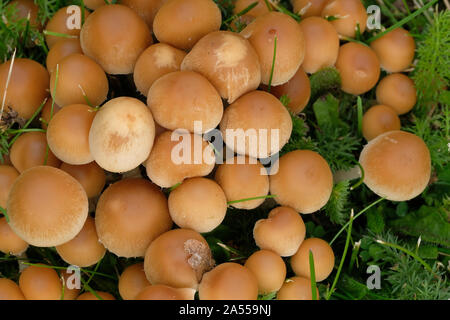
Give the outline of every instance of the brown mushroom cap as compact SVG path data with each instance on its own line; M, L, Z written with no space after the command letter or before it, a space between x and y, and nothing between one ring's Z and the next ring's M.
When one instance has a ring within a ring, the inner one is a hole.
M410 67L414 58L415 50L415 41L408 31L402 28L397 28L377 39L370 44L371 48L374 50L380 61L380 64L383 69L389 72L400 72Z
M364 115L362 121L362 131L363 135L368 142L373 139L379 135L386 132L396 130L400 130L401 126L400 120L397 114L394 109L388 106L384 105L376 105L368 109Z
M326 4L330 1L328 0L291 0L291 3L293 7L293 12L299 15L303 18L306 18L312 16L321 16L321 13Z
M25 300L25 298L22 292L17 284L13 281L9 279L4 278L0 278L0 300Z
M137 13L128 7L122 5L114 4L100 7L91 14L86 20L81 30L80 39L82 49L85 54L95 60L108 74L129 74L133 72L136 61L141 53L152 43L150 31L145 23Z
M182 62L187 53L183 51L175 48L167 44L161 43L157 43L147 48L139 57L135 66L133 75L135 84L139 92L145 96L147 96L149 90L153 83L162 76L175 71L179 71Z
M187 50L192 48L198 40L209 33L220 30L222 19L220 10L213 0L171 0L162 5L155 17L153 23L153 31L157 39L161 42L167 43L177 48Z
M145 288L137 295L136 300L194 300L195 293L195 289L189 288L174 288L164 285L152 285Z
M53 153L61 160L72 165L81 165L89 163L94 160L90 152L89 143L89 133L92 122L95 116L95 110L87 105L81 104L75 104L64 107L52 117L47 129L47 138L48 144Z
M417 94L414 82L410 78L403 74L395 73L386 76L380 81L376 89L376 95L378 103L387 105L391 107L400 115L407 113L413 108L417 101Z
M134 10L146 23L151 32L153 28L153 22L156 15L161 6L169 0L121 0L120 3Z
M81 267L88 267L93 265L102 259L106 252L105 247L100 242L96 231L94 218L88 217L82 229L75 238L61 245L56 246L56 250L62 259L69 264Z
M75 300L100 300L100 299L90 292L86 292L82 294ZM96 293L101 299L102 300L116 300L114 296L108 292L96 291Z
M346 37L354 38L357 30L357 25L359 25L360 33L363 34L366 28L367 18L368 18L366 10L361 0L331 0L324 7L321 14L322 17L330 17L332 16L338 18L330 22L339 34Z
M376 53L368 47L359 43L349 42L340 47L338 58L336 62L336 67L340 73L341 77L341 88L344 92L355 95L360 95L372 89L378 81L380 74L380 65Z
M73 177L59 169L46 166L38 166L27 170L18 177L12 188L8 199L7 210L10 220L10 226L17 235L30 244L35 246L46 247L56 246L67 242L74 238L81 230L87 218L88 212L88 200L85 192L82 187Z
M76 28L72 29L68 29L68 20L71 20L71 16L74 12L67 9L71 6L67 6L59 9L48 22L44 30L57 33L64 34L74 37L78 38L81 30ZM59 40L66 39L59 36L50 35L46 34L45 37L46 42L50 50ZM85 19L90 15L89 11L85 9L84 15ZM81 6L79 10L81 14Z
M0 165L0 207L5 208L6 208L8 196L10 192L12 185L19 175L19 172L13 167L9 165Z
M47 101L41 111L41 117L40 117L42 121L41 124L42 129L46 130L51 119L57 112L61 110L61 107L59 106L55 103L53 103L53 107L52 108L52 103L53 99L51 97L47 99Z
M256 300L258 296L258 283L256 278L249 269L236 263L224 263L219 265L209 272L205 273L199 286L199 296L200 300Z
M92 162L84 165L72 165L65 163L61 163L60 169L66 172L76 179L83 187L89 199L98 196L104 188L106 180L106 175L104 170L94 162Z
M170 193L168 201L170 215L172 219L179 227L184 228L191 229L200 233L209 232L219 226L225 217L227 209L227 200L225 194L220 186L215 181L200 177L187 179Z
M122 273L119 278L118 289L121 297L125 300L135 300L140 292L146 287L151 285L147 279L144 270L144 263L138 263L130 266L125 269Z
M222 133L224 141L229 148L239 154L246 155L256 158L266 158L278 152L288 141L291 135L292 129L292 120L288 111L276 97L264 91L253 91L241 97L225 109L224 115L220 124L220 129ZM245 143L239 141L244 139ZM278 142L276 140L278 133Z
M214 86L218 91L222 98L226 99L230 104L242 95L252 90L257 89L261 81L261 70L258 55L249 42L244 38L238 34L227 31L217 31L209 34L200 39L184 59L181 66L181 70L191 70L199 73L206 77Z
M74 288L70 289L68 288L69 284L74 285L76 281L74 281L75 279L74 278L75 274L72 270L72 273L68 273L66 268L66 270L60 270L60 276L64 290L64 295L63 300L75 300L78 296L81 290L81 288L77 288L76 285Z
M381 197L394 201L407 201L421 194L428 184L431 173L431 164L430 153L427 146L421 138L411 133L400 131L391 131L380 135L368 143L364 148L361 153L359 161L363 167L365 175L364 182L368 188Z
M257 277L259 294L263 295L278 291L283 284L286 277L286 266L282 258L277 254L269 250L261 250L252 254L245 263L245 266Z
M240 34L249 40L255 49L258 55L261 68L261 83L268 85L272 77L271 84L275 86L283 84L293 77L304 60L305 52L305 41L303 33L297 21L285 14L273 11L257 18L244 29ZM275 40L275 36L277 37L276 58L273 64Z
M10 108L18 113L19 116L25 119L29 119L44 101L48 95L49 83L49 75L47 71L42 65L35 61L23 58L15 58L10 78L6 93L6 97L4 111L8 111ZM0 65L0 93L3 101L3 99L11 63L11 60Z
M104 0L84 0L84 5L88 8L92 10L96 10L97 8L101 6L106 5L106 4ZM121 3L125 2L125 0L122 0ZM152 2L151 0L150 2Z
M287 279L277 294L277 300L312 300L312 294L311 281L309 278L299 277L291 277L293 278ZM319 297L319 292L316 287L317 293L317 297Z
M224 191L228 202L257 197L262 197L267 195L269 191L269 177L263 172L267 172L261 163L256 159L251 159L245 156L236 156L219 166L215 174L215 179ZM235 208L251 210L261 205L265 200L265 198L241 202L230 204Z
M147 104L152 112L156 122L169 130L184 129L197 133L203 133L215 128L219 124L223 114L223 104L220 95L214 87L205 77L198 73L190 71L179 71L167 74L155 81L148 92ZM201 121L202 128L201 132L195 132L195 122Z
M333 186L333 175L326 161L318 153L307 150L296 150L283 155L278 162L279 169L277 173L270 176L270 193L276 195L275 200L280 204L284 206L289 206L301 213L312 213L320 209L328 202Z
M339 36L332 24L323 18L317 17L310 17L300 21L300 26L303 32L305 43L305 56L302 65L303 70L308 73L314 73L324 68L329 67L334 65L337 59L339 50Z
M42 26L40 20L39 22L38 15L39 7L35 4L33 0L13 0L8 3L8 6L16 5L16 15L15 17L19 19L27 19L29 15L30 26L38 28L38 30L41 30Z
M74 53L62 59L59 64L58 78L56 72L52 73L50 79L50 88L52 96L57 104L62 107L73 104L86 104L86 99L94 106L99 106L106 98L108 93L109 87L108 81L105 73L97 63L85 55Z
M253 231L253 236L257 246L261 249L271 250L283 257L292 256L298 249L305 237L306 231L305 225L300 215L294 209L287 207L278 207L270 211L267 219L258 220L255 224Z
M203 275L206 271L210 270L214 263L209 246L205 239L198 233L192 230L186 229L174 229L163 234L154 240L147 249L144 262L145 271L147 278L153 285L162 284L177 288L190 288L197 289L198 285Z
M62 39L56 43L49 51L46 59L46 63L47 69L50 73L56 70L56 65L63 59L69 55L75 53L82 54L82 51L79 39Z
M1 217L0 220L0 251L8 255L9 254L16 255L16 256L20 255L28 249L28 243L26 242L14 233L8 224L5 217Z
M243 10L247 8L252 4L256 2L258 4L254 7L248 12L244 15L252 17L252 20L257 17L265 14L269 12L270 12L265 1L267 0L237 0L234 5L233 12L235 14L241 13Z
M325 280L330 275L334 268L335 258L333 250L327 242L318 238L311 238L304 240L297 252L291 257L291 265L293 270L297 276L305 277L309 279L311 277L310 272L309 252L312 251L314 260L314 268L316 281L319 282Z
M147 159L149 155L153 145L155 134L155 127L152 115L148 107L138 99L126 97L121 97L108 100L96 114L89 133L89 144L91 153L94 159L103 169L113 172L126 172L134 169Z
M210 145L199 136L189 133L176 133L180 140L172 141L173 131L166 131L157 136L153 147L149 157L145 163L147 174L152 181L159 186L164 188L168 188L180 183L186 178L208 175L214 168L215 163L214 150ZM191 148L191 154L188 163L177 163L172 157L172 153L177 148L184 145ZM195 162L196 158L195 151L196 138L201 140L201 152L202 158Z
M27 300L60 300L62 295L62 284L57 272L53 269L45 265L38 266L29 266L22 272L19 278L19 286Z
M19 137L13 144L10 150L10 155L11 161L15 168L21 173L30 168L43 165L45 161L47 150L47 141L45 133L41 132L26 132ZM46 166L58 167L61 163L50 150L48 150Z

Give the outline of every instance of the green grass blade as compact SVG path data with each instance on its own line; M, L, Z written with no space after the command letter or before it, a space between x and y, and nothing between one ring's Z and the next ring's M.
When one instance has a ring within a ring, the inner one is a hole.
M312 296L312 300L318 300L317 292L317 288L316 281L315 272L314 259L313 254L311 250L309 250L309 258L310 272L311 288Z

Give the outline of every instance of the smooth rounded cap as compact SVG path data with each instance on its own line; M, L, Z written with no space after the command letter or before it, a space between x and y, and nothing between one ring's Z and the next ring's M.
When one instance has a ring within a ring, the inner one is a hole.
M258 55L249 42L243 37L238 34L227 31L217 31L209 34L200 39L184 59L181 66L181 70L190 70L195 71L203 75L212 83L219 93L221 97L231 103L244 94L252 90L257 89L261 82L261 70Z
M59 167L61 160L57 159L51 150L47 150L47 143L46 134L42 132L26 132L20 136L13 144L10 150L10 158L14 167L21 173L30 168L43 165L55 167Z
M46 63L47 69L50 73L56 70L57 64L63 59L69 55L75 53L82 54L82 51L79 39L62 39L55 44L49 51L46 59Z
M97 8L101 6L106 5L105 1L103 0L84 0L84 5L88 8L92 10L96 10ZM124 2L124 0L120 1L123 2ZM150 2L152 2L151 0Z
M156 122L165 128L170 130L183 129L196 133L203 133L212 130L219 124L223 114L223 104L220 95L214 87L205 77L198 73L190 71L179 71L167 74L155 81L148 92L147 104L152 112L154 118ZM195 122L200 122L201 128L195 128Z
M210 0L172 0L167 2L160 8L153 21L153 31L157 39L161 42L169 44L180 49L188 50L192 48L198 40L209 33L220 30L222 19L220 10L214 1Z
M364 115L362 121L362 131L364 138L368 141L372 140L379 135L386 132L396 130L400 130L401 126L400 120L395 110L388 106L384 105L376 105L368 109Z
M258 197L263 197L267 195L269 191L269 179L267 173L267 171L260 162L256 159L243 156L235 156L219 166L215 174L215 179L224 191L228 202L230 202ZM254 200L231 203L232 206L239 209L245 209L250 210L258 207L266 200L263 198Z
M161 43L157 43L147 48L139 57L136 63L133 74L134 82L139 92L145 96L147 96L150 88L155 81L166 74L180 70L181 63L186 55L186 52L175 48L167 44Z
M69 264L81 267L88 267L93 265L102 259L106 251L105 247L100 242L95 227L95 222L94 218L88 217L82 229L75 238L64 244L56 246L56 250L62 259Z
M88 212L88 200L85 192L81 185L70 175L59 169L46 166L39 166L29 169L21 174L12 187L8 200L7 210L10 220L10 226L16 234L31 245L42 247L50 247L59 245L67 242L74 238L81 230L87 218Z
M86 292L80 295L76 300L112 300L116 300L114 296L108 292L96 291L96 293L101 299L98 298L97 296L90 292Z
M151 112L146 105L137 99L128 97L121 97L110 100L104 104L101 109L97 111L89 133L89 143L91 154L99 166L108 171L113 172L125 172L133 170L148 158L153 145L155 134L155 126Z
M326 18L329 17L335 17L336 19L331 21L331 23L339 34L345 37L354 38L359 25L360 34L363 34L366 28L367 18L368 18L366 10L361 0L330 0L325 6L322 11L321 16Z
M336 62L336 67L340 73L341 79L341 88L344 92L355 95L360 95L372 89L378 81L380 74L380 65L376 53L368 47L358 43L350 42L340 46L338 58Z
M60 169L66 172L76 179L82 186L87 194L88 198L92 198L98 196L104 188L106 181L106 175L104 170L94 162L83 165L72 165L65 163L61 163Z
M139 15L131 9L123 5L114 4L102 6L93 12L86 20L81 30L80 39L82 49L85 54L95 60L108 74L129 74L133 72L136 61L141 53L152 43L152 40L149 28Z
M330 168L328 164L322 156L315 152L307 150L296 150L283 155L279 160L278 165L278 172L270 177L270 193L275 196L275 200L280 204L284 206L289 206L301 213L312 213L322 208L329 200L333 186L333 176ZM276 164L274 168L277 168Z
M11 59L0 65L0 93L1 93L2 102L5 91L6 90L6 99L5 99L4 111L9 111L10 108L18 113L18 116L25 119L31 118L35 111L39 108L39 107L44 102L44 100L48 96L48 89L49 89L49 75L47 71L42 65L35 61L32 60L31 59L17 58L14 60L12 71L10 75ZM9 84L8 84L7 90L6 90L6 84L8 79L8 76L10 74Z
M17 284L13 281L9 279L4 278L0 278L0 300L25 300L25 298L21 290Z
M220 124L220 128L224 141L229 148L239 154L246 155L256 158L266 158L278 152L288 141L291 135L292 129L292 120L288 111L276 97L264 91L253 91L246 94L225 109L224 115Z
M119 278L118 289L121 297L125 300L135 300L138 294L145 288L151 285L147 279L144 270L144 263L138 263L130 266L125 269Z
M278 291L283 284L286 277L286 266L282 258L277 254L272 251L266 250L261 250L252 254L246 261L244 266L248 268L255 276L258 282L258 288L259 294L264 295Z
M256 278L249 269L236 263L224 263L219 265L209 272L204 275L199 287L199 296L200 300L256 300L258 296L258 283Z
M240 13L251 5L256 2L258 4L246 13L246 15L255 18L270 12L265 1L266 0L237 0L234 5L233 9L233 13L236 14Z
M314 73L324 68L329 67L334 65L337 59L339 50L339 36L332 24L323 18L317 17L310 17L300 21L300 26L303 32L305 43L305 57L302 64L303 70L308 73Z
M19 278L19 286L27 300L60 300L62 295L62 284L57 272L53 269L45 265L39 266L29 266L22 272Z
M19 172L13 167L9 165L0 165L0 207L5 208L6 208L7 204L8 195L9 195L12 185L19 175Z
M50 81L52 96L57 104L62 107L73 104L85 104L87 100L93 106L97 106L106 100L109 88L108 80L105 73L97 63L88 57L78 53L74 53L62 59L59 63L58 80L56 71L51 74Z
M145 288L137 295L136 300L194 300L195 293L195 289L187 288L173 288L168 286L162 285L152 285Z
M303 18L306 18L312 16L321 16L321 13L326 4L330 1L328 0L292 0L290 1L293 7L293 12L299 15Z
M225 194L220 186L215 181L200 177L185 179L181 185L177 187L170 193L168 201L170 215L172 219L179 227L184 228L191 229L200 233L209 232L219 226L225 217L227 206L227 200Z
M281 288L277 294L277 300L312 300L312 294L311 281L309 278L301 277L293 277L286 280ZM319 297L319 292L316 287L317 293L316 297Z
M120 3L134 10L146 23L151 32L153 28L153 22L156 15L159 10L163 4L169 0L121 0Z
M18 20L23 19L29 19L30 26L34 27L41 31L42 27L40 20L38 19L38 15L39 7L35 4L33 0L14 0L9 2L7 7L14 5L16 9L15 16ZM14 21L15 23L15 18Z
M301 277L310 278L310 271L309 252L312 252L314 260L314 264L315 278L317 282L323 281L330 275L334 268L335 258L333 250L327 242L318 238L311 238L304 240L299 249L291 259L291 266L296 275Z
M28 248L28 243L15 234L8 224L5 217L1 217L0 220L0 251L7 255L11 254L12 255L18 256L25 252Z
M270 81L272 85L277 86L285 83L293 77L304 60L305 52L305 42L304 35L297 21L285 14L273 11L257 18L244 29L240 34L248 39L257 52L261 68L261 83L268 85ZM276 36L276 55L275 64L273 61L275 41Z
M213 148L199 135L195 135L190 133L177 131L166 131L157 136L153 147L149 157L145 164L148 177L157 185L164 188L169 188L181 182L187 178L201 176L205 176L213 171L215 164L215 157ZM200 152L196 151L196 145L201 146ZM191 150L189 155L186 150Z
M395 73L386 76L380 81L376 89L376 95L377 101L381 104L387 105L391 107L400 115L407 113L413 108L417 101L417 94L414 82L410 78L403 74Z
M76 300L81 290L81 288L76 286L78 286L78 282L76 278L77 276L74 270L70 270L70 274L68 269L64 269L66 270L59 270L60 276L61 281L64 288L64 295L63 300ZM70 290L69 288L70 285Z
M52 102L54 100L50 97L42 108L40 117L41 125L42 129L46 130L48 126L48 124L53 116L54 115L62 109L57 104Z
M199 283L204 273L210 270L214 264L209 246L205 239L198 233L192 230L186 229L174 229L163 234L153 241L147 249L144 261L144 267L147 278L153 285L162 284L177 288L188 288L197 289Z
M427 146L421 138L411 133L400 131L390 131L379 136L368 143L362 150L359 160L364 170L365 175L364 182L368 188L381 197L394 201L407 201L421 194L428 184L431 173L431 164L430 153Z
M381 67L388 72L400 72L410 67L413 61L415 53L415 48L416 48L414 39L407 30L401 28L397 28L392 31L375 40L370 45L377 55L380 61Z
M121 257L142 257L151 242L160 235L169 230L172 226L172 222L170 218L167 204L167 200L161 190L149 181L144 179L124 179L109 186L102 194L97 205L96 214L96 226L99 239L108 250Z
M278 207L270 211L267 219L258 220L255 224L253 231L253 236L257 246L261 249L271 250L272 251L283 257L292 256L297 250L305 238L306 230L304 222L299 213L288 207Z

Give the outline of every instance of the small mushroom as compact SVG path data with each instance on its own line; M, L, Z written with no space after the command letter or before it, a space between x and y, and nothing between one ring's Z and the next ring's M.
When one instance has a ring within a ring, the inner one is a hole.
M98 297L91 292L86 292L82 294L75 300L100 300ZM96 291L96 294L103 300L116 300L114 296L108 292Z
M405 75L400 73L394 73L386 76L380 81L376 89L376 93L377 101L381 104L387 105L391 107L400 115L408 113L413 108L417 101L417 92L413 81Z
M0 220L0 251L7 255L12 255L19 256L23 253L28 249L28 243L26 242L14 233L8 224L5 217L1 217Z
M312 300L311 280L307 278L303 277L294 277L287 279L277 294L277 300ZM319 292L316 287L317 293L317 297L319 297Z
M368 18L366 10L361 0L332 0L327 2L320 15L325 18L330 17L337 18L331 21L331 23L339 34L345 37L354 38L359 25L360 34L363 34L366 28L367 18Z
M388 106L384 105L376 105L368 109L364 115L362 121L362 131L363 135L368 142L373 139L379 135L386 132L396 130L400 130L401 126L400 120L397 114L394 109Z
M105 185L106 181L106 175L104 170L94 162L83 165L72 165L65 163L61 163L60 169L66 172L76 179L83 187L89 199L93 198L99 195L102 191Z
M104 1L106 0L82 0L84 1L84 5L88 8L92 10L95 10L101 6L108 4ZM121 3L125 2L126 1L122 0ZM151 0L150 2L152 2Z
M26 268L21 274L19 278L19 286L27 300L60 300L62 295L62 284L57 272L53 269L46 265L34 265Z
M290 1L293 7L293 12L299 15L303 18L305 18L313 16L321 16L322 11L325 6L329 1L330 0L292 0Z
M46 63L47 69L50 73L56 70L56 65L63 59L71 54L75 53L82 54L82 50L81 48L79 38L75 39L63 39L57 42L49 51L46 59Z
M135 300L140 292L141 293L143 289L151 285L147 279L144 270L144 263L137 263L127 267L122 273L119 278L118 289L121 297L125 300Z
M153 28L153 22L155 17L157 13L164 3L165 3L169 0L120 0L120 4L124 5L130 8L136 12L146 23L151 32Z
M195 289L189 288L174 288L164 285L152 285L145 288L137 295L136 300L194 300L195 293Z
M0 278L0 300L26 300L25 297L22 292L18 285L13 281L9 279L4 278Z
M53 116L54 115L62 109L57 104L52 102L53 100L52 98L48 98L47 101L43 107L41 111L41 117L40 115L41 125L42 129L46 130L48 126L48 124Z
M16 9L16 13L15 18L20 19L29 19L30 26L36 28L41 31L42 25L38 18L38 14L39 8L36 3L32 0L13 0L8 3L8 7L14 5Z
M6 208L8 196L10 192L12 186L15 181L19 175L19 173L13 166L7 165L0 165L0 207L5 208Z

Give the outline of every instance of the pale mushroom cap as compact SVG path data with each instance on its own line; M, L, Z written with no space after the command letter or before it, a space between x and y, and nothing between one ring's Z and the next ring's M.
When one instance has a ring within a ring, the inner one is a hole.
M27 300L60 300L62 295L62 283L56 271L44 265L40 266L29 266L22 272L19 278L19 286Z
M146 287L151 285L147 279L144 270L144 263L138 263L130 266L125 269L122 273L119 278L118 289L122 299L127 300L135 300L140 292Z
M61 106L60 108L56 103L53 103L53 107L52 108L52 103L53 99L52 98L48 98L47 102L46 102L41 111L41 113L40 118L44 121L41 121L41 126L43 130L47 129L48 125L48 124L53 116L54 115L61 110Z
M129 7L135 11L146 23L151 32L153 28L153 22L156 15L161 6L169 0L121 0L120 2L121 4Z
M192 230L186 229L174 229L163 234L153 241L148 248L145 256L144 265L145 271L147 278L153 285L162 284L177 288L188 288L197 289L198 285L203 275L206 271L210 270L214 263L209 246L205 239L198 233Z
M93 106L97 106L106 100L109 88L108 80L104 71L95 61L84 55L77 53L73 53L62 59L58 64L58 72L52 72L50 79L50 89L56 104L62 107L73 104L85 104L87 99Z
M12 185L19 175L19 172L13 167L9 165L0 165L0 207L5 208L6 208L8 196L10 192Z
M379 136L368 143L362 151L359 160L364 170L365 175L364 182L368 188L381 197L394 201L407 201L421 194L428 184L431 173L431 164L430 153L426 145L423 140L414 134L402 131L390 131Z
M312 300L312 294L311 281L309 278L301 277L291 277L293 278L287 279L277 294L277 300ZM317 297L319 297L319 292L316 287L317 293Z
M303 70L308 73L314 73L324 68L329 67L334 65L337 59L339 50L339 36L332 24L323 18L317 17L310 17L300 21L300 26L303 32L305 43L305 56L302 65Z
M172 0L167 2L160 8L155 17L153 23L153 31L157 39L161 42L167 43L181 49L187 50L192 48L198 40L209 33L220 30L222 19L220 10L213 0Z
M303 33L297 21L285 14L273 11L257 18L244 29L240 34L248 39L257 52L261 68L261 82L267 85L269 84L273 68L273 75L271 84L275 86L285 83L294 76L304 59L305 53L305 41ZM277 38L276 57L274 65L273 61L275 40L275 35Z
M151 112L145 104L135 98L123 97L119 97L109 101L97 112L91 127L89 135L89 144L91 153L94 159L103 169L113 172L126 172L134 169L147 159L152 148L155 134L155 126Z
M94 162L83 165L72 165L65 163L61 163L60 169L66 172L76 179L83 187L89 199L99 195L103 189L105 185L106 179L106 175L104 170Z
M330 1L328 0L292 0L290 1L293 7L293 12L299 15L303 18L306 18L312 16L321 16L321 13L326 4Z
M35 61L29 59L19 58L15 58L6 94L5 107L5 111L9 111L8 107L17 112L19 116L25 119L29 119L44 101L48 95L49 83L49 75L47 71L42 65ZM11 60L0 65L0 93L3 101L7 80L11 64Z
M301 277L310 278L310 271L309 252L312 251L314 260L314 264L315 278L317 282L323 281L330 275L334 268L335 258L333 250L327 242L318 238L310 238L304 240L299 249L291 259L291 266L296 275Z
M400 120L397 114L394 109L388 106L384 105L376 105L368 109L364 115L362 121L362 131L363 135L368 142L373 139L379 135L386 132L396 130L400 130L401 126Z
M294 209L287 207L278 207L270 211L267 219L258 220L255 224L253 231L253 236L257 246L261 249L271 250L272 251L283 257L293 256L305 238L306 230L305 225L299 213L297 213Z
M152 42L150 31L143 19L133 10L123 5L114 4L102 6L93 12L86 20L81 30L80 39L82 49L85 54L95 60L108 74L129 74L133 72L135 64L139 56Z
M144 179L124 179L109 186L102 194L97 205L95 221L97 231L100 241L108 250L121 257L143 257L147 248L152 241L160 235L169 230L172 226L172 221L170 218L167 203L167 199L160 189L149 181Z
M90 152L89 143L89 133L95 114L95 110L87 105L81 104L75 104L64 107L53 116L48 125L47 132L47 139L49 147L56 156L56 157L66 163L74 165L81 165L90 163L94 160Z
M10 150L10 158L14 167L21 173L28 169L38 166L44 165L47 151L47 143L46 134L42 132L26 132L19 137L13 144ZM58 160L50 149L48 152L46 166L59 167L62 161Z
M23 240L18 236L14 233L8 224L5 217L1 217L0 220L0 251L7 255L10 254L17 256L20 255L28 249L28 243Z
M326 18L331 16L339 18L330 22L341 36L353 38L356 34L357 25L359 24L360 32L362 35L366 28L367 18L368 18L366 10L361 0L330 0L325 6L322 11L321 16Z
M13 281L9 279L4 278L0 278L0 300L25 300L25 298L21 290L17 284Z
M225 217L227 209L227 200L225 194L220 186L215 181L205 178L198 177L187 179L170 193L168 201L170 215L172 219L179 227L184 228L191 229L200 233L209 232L219 226Z
M48 247L60 245L73 239L81 230L87 218L88 212L88 200L85 192L81 185L70 175L59 169L46 166L39 166L27 170L18 177L11 190L8 200L7 210L10 220L10 226L16 234L31 245L42 247Z
M99 300L93 293L89 292L86 292L78 296L76 300ZM116 300L114 296L108 292L96 291L97 295L104 300Z
M277 254L268 250L261 250L252 254L245 263L245 266L257 277L259 294L263 295L278 291L283 284L286 277L286 266L282 258Z
M407 30L401 28L397 28L372 42L370 45L377 55L380 61L380 64L383 69L389 72L400 72L410 67L413 61L416 47L414 39Z
M96 231L94 218L88 217L82 229L75 238L64 244L56 246L56 250L62 259L69 264L81 267L88 267L93 265L102 259L106 252L105 247L100 242Z
M219 94L212 84L203 76L197 72L187 71L180 71L167 74L155 81L148 92L147 104L152 112L156 122L162 126L170 130L185 129L190 132L203 133L215 128L219 124L223 114L223 103ZM202 129L195 129L195 121L201 122Z
M174 288L164 285L152 285L145 288L137 295L136 300L194 300L196 290L191 288Z
M284 206L289 206L301 213L312 213L320 209L327 203L332 191L333 185L333 176L330 168L325 159L315 152L307 150L296 150L283 155L278 161L279 171L275 174L270 176L270 193L276 196L275 199L278 203Z
M270 12L266 4L265 0L237 0L234 5L233 12L235 14L237 14L241 12L255 2L257 2L257 5L250 10L250 11L246 13L247 16L251 16L253 18L263 15L269 12Z
M413 108L417 101L417 94L414 82L410 78L403 74L395 73L386 76L380 81L376 89L376 93L377 101L381 104L387 105L391 107L400 115L407 113Z
M269 191L269 179L267 174L262 174L267 171L258 160L244 156L236 156L222 164L218 168L215 174L215 179L224 191L228 202L233 201L257 197L266 196ZM241 202L230 204L235 208L251 210L261 205L265 200L265 198Z
M47 69L50 73L56 70L56 65L63 59L69 55L75 53L82 54L82 51L79 39L62 39L55 44L49 51L46 59L46 63Z
M191 70L199 73L206 77L214 86L218 91L222 98L226 99L230 103L249 91L257 89L261 82L261 70L258 55L251 45L248 40L238 34L227 31L217 31L209 34L200 39L184 59L181 66L181 70Z
M341 77L341 88L344 92L355 95L360 95L372 89L378 81L380 74L380 65L376 53L368 47L358 43L350 42L340 46L338 58L336 62L336 67L340 73Z
M266 158L278 152L288 141L291 135L292 129L292 120L288 111L276 97L264 91L253 91L241 97L225 109L224 115L220 124L220 128L224 141L229 148L239 154L246 155L256 158Z
M205 273L199 286L199 296L200 300L256 300L258 296L258 283L256 278L249 269L236 263L224 263L219 265L209 272Z
M161 43L157 43L147 48L139 57L136 63L133 74L134 82L139 92L145 96L147 96L149 89L156 80L166 74L180 70L181 63L186 55L186 52L175 48L167 44Z

